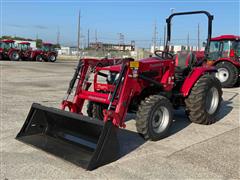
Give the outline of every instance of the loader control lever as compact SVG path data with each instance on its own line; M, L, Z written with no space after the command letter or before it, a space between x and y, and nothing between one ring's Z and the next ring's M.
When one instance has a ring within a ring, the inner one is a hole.
M174 56L170 53L166 51L158 50L157 49L154 53L156 56L160 58L165 60L166 59L173 59Z

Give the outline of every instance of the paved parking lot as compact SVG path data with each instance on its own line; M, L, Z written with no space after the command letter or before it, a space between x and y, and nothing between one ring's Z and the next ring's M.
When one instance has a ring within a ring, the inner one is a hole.
M134 119L129 116L130 121L127 121L127 127L122 136L122 157L118 160L112 163L99 168L93 171L86 171L70 163L24 144L14 139L24 122L32 102L38 102L42 104L55 107L59 107L60 102L64 96L73 73L77 61L64 61L53 63L21 62L0 61L0 105L1 130L0 134L1 148L1 179L99 179L172 179L199 178L203 179L210 178L224 179L233 178L238 179L240 170L240 151L239 122L240 106L239 93L240 88L224 89L224 100L218 117L219 121L213 125L207 126L193 124L188 121L183 111L179 110L175 112L174 123L171 129L171 135L163 140L156 142L145 142L136 132Z

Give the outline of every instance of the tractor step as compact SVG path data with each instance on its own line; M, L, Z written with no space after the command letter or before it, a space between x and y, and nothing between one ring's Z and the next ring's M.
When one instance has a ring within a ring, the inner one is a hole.
M43 106L39 104L33 103L27 118L22 128L16 137L16 139L25 143L29 144L62 158L88 170L92 170L100 166L111 162L115 160L119 157L119 142L117 136L118 128L113 125L111 121L104 122L93 118L53 108Z

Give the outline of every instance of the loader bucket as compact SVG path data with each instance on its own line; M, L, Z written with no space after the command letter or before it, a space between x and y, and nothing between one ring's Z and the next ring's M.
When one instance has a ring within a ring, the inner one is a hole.
M33 103L24 125L16 137L16 139L23 142L34 146L62 158L88 170L92 170L100 166L111 162L117 159L119 155L119 142L117 136L117 132L118 128L113 125L111 121L104 122L102 121L85 116L69 112L53 108L43 106L39 104Z

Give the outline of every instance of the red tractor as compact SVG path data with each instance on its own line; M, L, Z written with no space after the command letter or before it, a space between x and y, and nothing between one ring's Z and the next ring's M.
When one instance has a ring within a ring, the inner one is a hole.
M122 64L103 67L96 66L99 61L95 59L81 59L77 67L74 75L70 83L66 98L61 102L61 109L51 108L34 103L31 108L26 120L22 128L16 138L25 143L33 145L48 152L52 153L80 166L90 170L115 160L119 157L120 147L119 138L120 128L125 128L125 117L128 112L136 113L136 126L138 133L142 135L144 139L156 141L166 137L173 122L173 108L184 107L187 115L190 121L195 123L208 125L215 122L222 98L221 82L213 75L218 71L213 67L203 66L197 62L195 54L182 54L180 53L175 56L168 52L168 47L171 37L171 21L174 16L196 14L203 14L207 15L209 22L208 40L204 59L208 58L213 16L205 11L174 13L167 18L167 38L166 51L156 51L155 56L135 61L131 59L122 60ZM83 106L88 101L88 115L83 115ZM75 86L76 87L73 100L68 100Z
M28 42L21 42L19 43L18 44L18 48L20 51L19 50L20 58L23 60L31 60L32 58L32 48L30 47L30 43Z
M240 36L230 35L221 35L223 36L216 37L211 39L210 45L210 49L209 58L207 62L207 64L212 66L216 66L218 72L216 75L222 84L223 87L232 87L237 84L238 81L239 83L240 67Z
M19 53L19 49L16 48L15 41L13 40L0 40L0 60L7 59L9 59L13 61L18 61L20 57Z
M33 59L36 59L36 61L40 61L55 62L57 60L57 56L58 54L56 50L54 48L53 44L49 43L43 43L41 48L33 51L31 55L32 60Z

